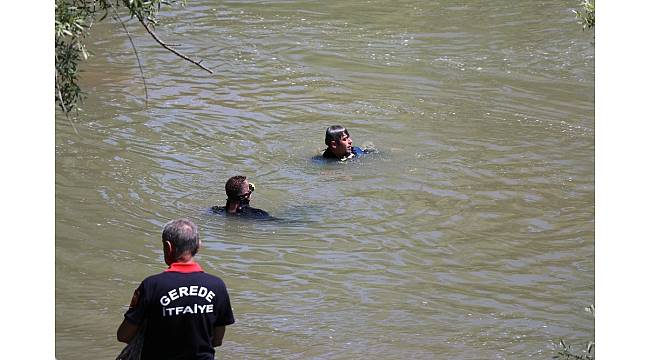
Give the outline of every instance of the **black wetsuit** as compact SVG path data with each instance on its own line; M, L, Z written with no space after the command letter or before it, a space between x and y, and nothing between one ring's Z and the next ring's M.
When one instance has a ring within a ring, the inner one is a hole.
M233 214L228 213L225 206L213 206L211 209L213 213L223 214L231 216L239 216L248 218L265 219L272 219L273 217L267 212L263 210L251 207L247 205L244 205L239 208L237 212Z
M331 153L330 148L326 149L323 153L323 158L330 160L340 160L342 161L353 157L365 155L366 154L370 152L366 150L362 150L361 148L357 147L352 147L352 149L351 154L346 157L342 158L340 158L336 156Z

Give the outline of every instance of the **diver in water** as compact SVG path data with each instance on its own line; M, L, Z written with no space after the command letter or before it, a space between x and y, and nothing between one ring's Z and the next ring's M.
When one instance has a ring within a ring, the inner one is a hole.
M214 206L210 209L215 213L225 213L226 215L250 217L253 218L273 218L266 211L249 206L251 195L255 188L254 183L249 183L246 176L237 175L232 177L226 182L225 189L227 197L226 206Z
M352 139L347 129L340 125L334 125L326 128L325 143L328 147L323 153L323 158L333 160L343 161L366 154L372 151L367 149L363 150L361 148L352 146Z

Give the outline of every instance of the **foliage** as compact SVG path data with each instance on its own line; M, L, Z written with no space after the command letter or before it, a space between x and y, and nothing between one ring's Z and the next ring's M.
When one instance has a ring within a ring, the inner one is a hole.
M582 6L582 10L573 10L576 17L578 23L583 26L583 31L587 29L592 29L595 25L595 3L590 0L584 0L580 5Z
M153 28L158 22L157 15L162 5L171 5L179 1L172 0L55 0L55 66L56 70L55 87L55 103L67 114L73 109L77 109L77 105L83 100L82 92L77 82L80 61L87 60L90 55L84 44L84 39L88 34L94 24L110 16L117 21L121 21L119 15L119 9L125 9L133 20L134 16L144 26ZM185 5L185 0L180 0L181 5Z
M595 360L595 354L591 354L594 348L595 343L592 341L585 345L585 349L579 354L575 351L571 349L571 345L566 345L563 339L560 339L560 346L563 348L557 353L559 354L552 357L555 359L578 360ZM593 304L585 308L585 312L586 311L594 315L595 309Z
M57 0L55 4L55 62L56 74L55 85L56 89L55 100L60 107L67 113L81 98L81 92L77 82L78 64L82 56L86 60L88 57L88 53L83 43L83 38L92 25L93 15L92 7L86 6L81 6L61 0Z

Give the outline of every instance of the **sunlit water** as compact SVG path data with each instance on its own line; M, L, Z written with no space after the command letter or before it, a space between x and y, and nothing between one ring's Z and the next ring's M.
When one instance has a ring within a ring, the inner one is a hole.
M163 9L158 35L216 72L212 75L160 48L134 21L127 23L141 58L148 91L148 108L136 59L121 25L109 23L96 26L88 47L96 54L85 64L82 83L89 96L73 121L79 135L58 111L56 121L56 354L58 359L114 358L123 346L114 337L134 289L145 276L162 271L161 226L171 218L188 217L199 225L203 246L197 259L206 270L226 280L237 323L227 328L224 345L216 350L219 359L549 359L556 353L560 337L578 349L594 338L594 319L583 307L594 303L594 34L582 31L571 12L575 1L496 1L464 4L454 1L338 1L316 2L268 1L223 2L189 1L186 9ZM225 204L224 184L231 175L246 174L257 186L251 203L282 220L267 222L240 221L208 213L209 206ZM323 164L310 159L324 149L324 129L334 123L349 127L355 146L375 146L379 153L344 164Z

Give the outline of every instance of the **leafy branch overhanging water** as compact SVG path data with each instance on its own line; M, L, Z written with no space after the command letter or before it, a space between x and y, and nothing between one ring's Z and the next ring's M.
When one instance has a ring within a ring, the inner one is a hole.
M82 60L87 60L90 54L83 41L95 23L102 21L110 15L115 21L120 22L132 45L142 76L145 92L145 102L148 97L146 83L137 50L125 25L119 15L119 10L126 9L131 19L135 18L159 45L179 57L196 65L206 71L213 73L210 69L202 65L202 61L197 61L175 49L176 45L165 43L155 32L155 27L158 23L158 14L162 5L171 6L175 3L180 3L183 7L186 0L152 0L148 1L138 0L55 0L55 102L67 116L73 110L78 110L78 105L83 101L83 92L78 84L79 64Z

